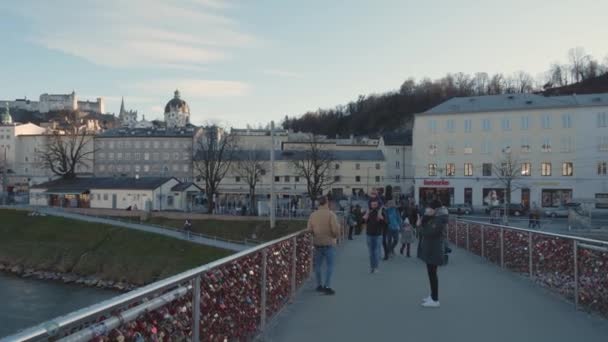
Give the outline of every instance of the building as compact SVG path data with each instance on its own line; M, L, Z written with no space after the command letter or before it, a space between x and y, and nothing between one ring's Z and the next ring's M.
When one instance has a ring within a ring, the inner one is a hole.
M59 111L64 110L97 113L105 113L105 102L103 98L99 97L94 101L85 100L80 102L75 92L74 91L69 94L49 94L45 93L40 95L39 101L32 101L26 98L21 99L17 99L13 101L2 101L8 103L10 108L33 112L47 113L51 111Z
M413 196L414 176L414 167L412 163L412 131L396 132L383 135L380 140L378 146L385 156L386 170L384 181L387 185L392 185L394 193L406 196Z
M30 205L81 208L121 209L144 210L173 210L188 211L195 207L197 198L201 189L191 183L183 183L172 177L156 177L134 178L111 177L107 178L81 178L69 180L60 179L33 186L30 190Z
M270 129L241 129L231 128L230 133L235 136L237 145L242 149L253 150L257 150L270 149L272 146L272 138ZM288 141L290 132L288 130L278 129L274 129L274 149L280 149L282 143Z
M477 207L500 204L505 200L504 185L497 179L503 163L510 159L516 161L518 174L510 201L528 206L535 202L543 207L554 207L573 200L597 199L596 207L606 207L608 192L608 94L597 94L547 97L530 94L509 94L501 95L454 98L415 116L413 139L413 159L415 167L415 199L423 203L434 197L440 198L445 203L469 203Z
M190 110L188 104L183 100L181 98L179 90L175 90L174 94L174 98L172 99L166 104L164 112L164 120L166 124L167 128L184 127L190 124Z

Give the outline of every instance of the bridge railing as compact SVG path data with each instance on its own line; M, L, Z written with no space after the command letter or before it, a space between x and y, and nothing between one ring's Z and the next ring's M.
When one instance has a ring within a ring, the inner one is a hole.
M310 274L312 267L312 239L309 233L301 231L165 279L105 301L44 323L8 337L8 341L88 341L123 340L216 341L248 340L262 332L268 321L289 302Z
M498 266L529 277L539 284L552 290L574 303L576 308L598 313L608 318L608 241L603 241L579 237L467 220L457 219L448 224L448 238L450 242L475 254Z

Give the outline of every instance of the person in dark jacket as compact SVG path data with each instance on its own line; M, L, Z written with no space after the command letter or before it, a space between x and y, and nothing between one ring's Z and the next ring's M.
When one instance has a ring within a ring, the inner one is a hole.
M387 226L385 217L383 211L380 207L377 199L373 199L370 203L370 209L365 214L363 218L367 225L366 233L367 235L367 243L369 251L371 273L376 273L379 265L380 253L381 246L383 239L383 235L385 235Z
M440 307L438 296L438 284L437 267L445 264L445 235L447 227L449 214L447 210L439 200L433 200L426 209L422 221L420 232L421 237L418 257L426 263L430 285L431 295L423 300L422 306L427 307Z

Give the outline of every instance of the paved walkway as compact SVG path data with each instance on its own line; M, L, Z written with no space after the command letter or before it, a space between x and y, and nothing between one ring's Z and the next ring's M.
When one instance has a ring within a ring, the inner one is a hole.
M57 216L83 221L107 224L120 227L142 231L150 233L158 234L211 247L215 247L235 251L241 251L252 247L242 244L235 243L192 235L191 238L187 238L183 232L167 229L155 226L127 222L105 218L96 217L79 214L46 208L38 208L37 211L48 215Z
M381 342L385 341L492 342L534 341L567 342L577 341L594 342L608 342L608 321L576 310L573 305L564 301L528 280L492 265L484 263L480 258L456 249L451 256L449 265L439 269L439 284L441 309L428 309L420 307L421 299L429 294L425 265L415 258L407 259L400 256L381 264L380 274L371 275L368 271L368 259L364 236L360 236L357 240L348 242L339 249L333 286L338 293L332 297L320 295L315 292L311 283L299 294L295 301L269 326L266 341L314 342L344 341Z

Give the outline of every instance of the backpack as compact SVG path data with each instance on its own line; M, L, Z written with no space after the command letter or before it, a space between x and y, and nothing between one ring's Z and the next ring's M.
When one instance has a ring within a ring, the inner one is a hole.
M401 218L396 209L391 207L388 211L388 225L390 230L393 231L399 231L401 228Z

